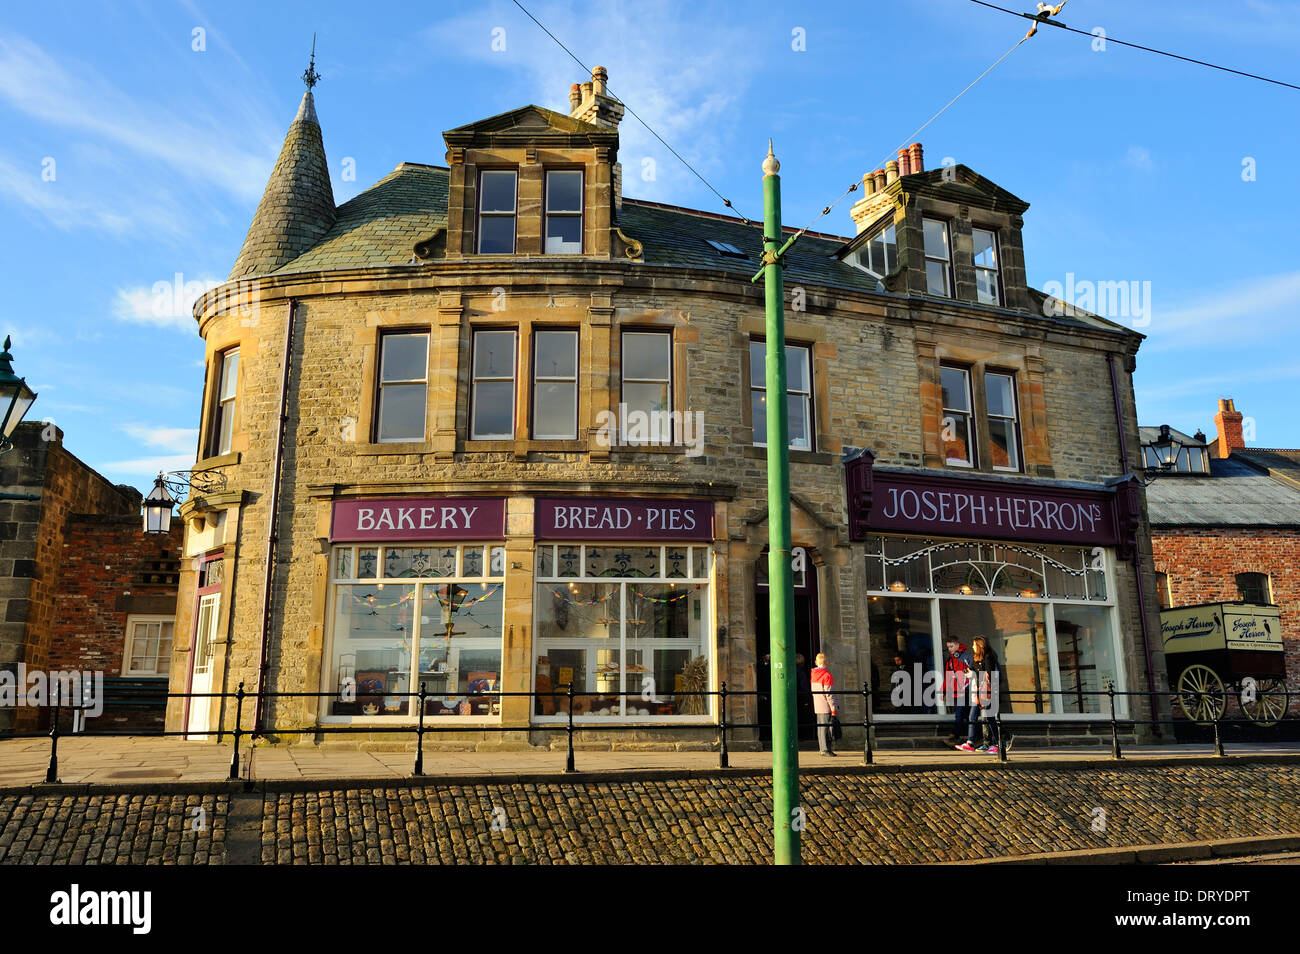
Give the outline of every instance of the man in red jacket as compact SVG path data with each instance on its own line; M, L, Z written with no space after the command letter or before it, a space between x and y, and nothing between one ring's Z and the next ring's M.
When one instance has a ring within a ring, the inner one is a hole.
M825 666L826 658L824 653L818 653L815 658L815 667L811 673L810 681L818 728L818 739L820 754L827 756L835 756L833 745L832 719L839 713L835 696L832 691L834 684L833 676Z
M946 740L951 744L957 745L965 736L968 730L969 707L967 687L969 680L969 674L973 666L973 657L967 646L952 635L945 639L947 651L944 668L943 698L946 704L953 707L954 717L953 734Z

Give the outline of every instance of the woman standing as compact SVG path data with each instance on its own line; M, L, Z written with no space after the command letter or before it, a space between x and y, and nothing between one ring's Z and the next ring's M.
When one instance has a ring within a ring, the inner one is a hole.
M993 717L997 712L999 688L998 661L984 636L976 636L972 642L972 657L970 694L971 702L970 717L967 741L957 748L964 752L984 751L990 754L998 754L1000 741L997 722ZM982 724L987 741L976 747L975 742L977 727Z

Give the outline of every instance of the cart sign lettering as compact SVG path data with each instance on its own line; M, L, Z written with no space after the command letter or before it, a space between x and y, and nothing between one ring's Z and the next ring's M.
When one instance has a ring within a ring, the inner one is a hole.
M1161 610L1161 631L1166 653L1171 654L1217 650L1245 650L1269 652L1283 652L1279 607L1273 606L1233 603L1217 603Z
M535 531L538 539L565 540L642 540L669 539L707 542L713 539L713 507L711 501L651 499L538 498L535 503Z
M503 538L505 529L505 502L503 498L405 498L401 499L343 500L334 502L331 536L333 542L373 541L482 540Z

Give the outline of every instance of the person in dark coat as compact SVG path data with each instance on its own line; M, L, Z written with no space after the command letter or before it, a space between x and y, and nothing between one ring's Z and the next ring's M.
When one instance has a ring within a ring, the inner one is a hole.
M1000 740L997 723L993 716L997 712L999 687L998 661L984 636L976 636L972 642L972 658L969 730L966 742L958 747L961 751L984 751L995 755L999 753ZM982 736L989 741L975 741L982 730Z
M953 706L954 718L953 730L947 741L951 745L958 745L968 734L969 708L967 693L970 673L973 665L973 658L969 649L954 636L946 637L947 654L945 658L943 695L945 702Z

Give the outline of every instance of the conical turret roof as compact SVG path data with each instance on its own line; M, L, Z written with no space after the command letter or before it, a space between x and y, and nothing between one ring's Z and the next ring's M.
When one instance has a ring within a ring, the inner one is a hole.
M315 246L325 236L335 219L335 206L320 126L315 111L312 93L309 88L304 94L230 276L234 280L268 274Z

